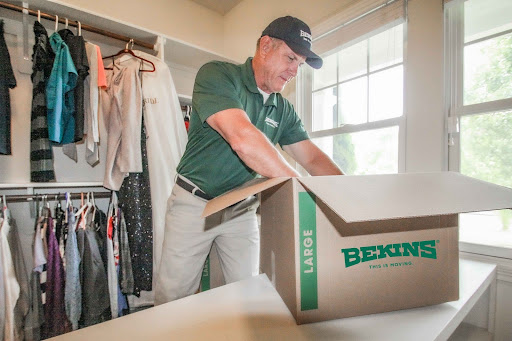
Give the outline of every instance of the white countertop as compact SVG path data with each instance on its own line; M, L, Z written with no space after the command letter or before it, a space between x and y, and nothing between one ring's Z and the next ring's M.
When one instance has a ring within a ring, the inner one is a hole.
M124 340L238 340L394 340L446 340L453 332L485 291L496 279L496 265L460 259L460 300L427 307L306 324L299 326L265 275L256 276L251 279L231 284L100 324L60 336L52 340Z

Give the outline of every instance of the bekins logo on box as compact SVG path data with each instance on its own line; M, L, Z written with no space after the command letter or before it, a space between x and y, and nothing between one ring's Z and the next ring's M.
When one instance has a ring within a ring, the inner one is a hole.
M425 241L418 241L410 243L406 242L402 243L397 243L385 245L365 246L358 248L350 248L340 249L344 256L345 264L346 268L356 265L360 263L378 259L383 259L387 257L405 257L409 256L434 259L437 259L436 240L427 240Z

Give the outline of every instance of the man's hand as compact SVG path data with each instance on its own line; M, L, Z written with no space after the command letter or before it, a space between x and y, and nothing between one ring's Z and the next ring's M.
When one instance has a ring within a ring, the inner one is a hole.
M283 150L298 162L311 175L343 175L343 173L339 167L322 151L310 140L308 139L289 145L283 146Z

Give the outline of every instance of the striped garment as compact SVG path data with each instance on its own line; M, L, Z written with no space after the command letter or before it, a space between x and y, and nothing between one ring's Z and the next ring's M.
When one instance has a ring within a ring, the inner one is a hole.
M33 93L31 123L31 150L30 154L31 164L31 182L47 182L54 181L55 177L52 148L49 139L47 116L46 97L45 93L46 89L46 85L52 68L54 55L50 46L46 30L37 20L34 24L35 43L32 56L33 62L33 72L31 76L33 84Z

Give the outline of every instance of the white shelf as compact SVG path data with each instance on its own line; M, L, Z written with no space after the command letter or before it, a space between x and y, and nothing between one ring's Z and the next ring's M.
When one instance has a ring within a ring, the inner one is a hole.
M0 184L0 189L15 189L38 188L69 188L92 187L103 187L103 182L70 182L66 183L62 182L62 183L58 182L44 183L34 183L18 183Z
M460 260L460 300L452 302L419 308L300 325L296 325L292 315L266 276L262 275L246 280L233 283L113 320L57 337L55 340L92 340L99 339L142 340L162 340L172 338L190 340L248 340L350 340L408 341L413 340L447 340L474 304L496 279L496 266L472 261Z
M38 10L53 15L57 15L61 18L67 18L73 21L79 21L84 24L90 25L103 30L119 34L153 44L157 43L159 36L165 40L164 51L164 58L166 62L178 64L198 70L205 63L213 60L232 61L231 59L217 53L183 41L168 35L162 32L158 32L131 24L118 19L88 10L57 0L26 0L29 4L29 8L33 10ZM97 42L101 42L121 47L124 47L126 43L115 39L103 36L83 30L82 35L87 39ZM21 13L15 12L3 8L1 14L21 21ZM156 51L141 48L137 46L136 48L156 55ZM20 6L20 1L8 0L2 0ZM41 22L46 25L49 21L43 19ZM64 26L60 23L59 28ZM72 27L73 32L76 29Z
M178 97L181 105L191 105L192 103L192 96L180 94L178 94Z

